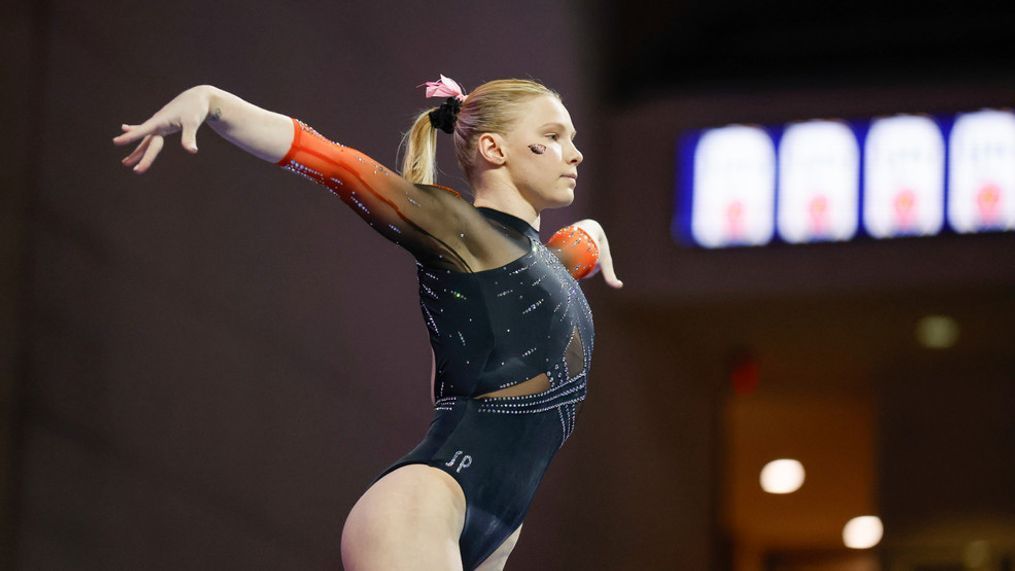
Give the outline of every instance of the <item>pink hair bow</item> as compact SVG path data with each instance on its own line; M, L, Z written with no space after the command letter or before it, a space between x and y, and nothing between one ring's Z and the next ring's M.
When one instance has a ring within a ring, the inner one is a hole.
M439 97L455 97L460 101L464 101L466 97L460 85L453 80L441 74L439 81L435 81L427 82L418 86L427 85L426 98Z

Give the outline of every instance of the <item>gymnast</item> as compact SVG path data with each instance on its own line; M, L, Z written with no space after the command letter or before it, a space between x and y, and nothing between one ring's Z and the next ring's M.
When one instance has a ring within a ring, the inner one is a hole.
M425 82L426 96L444 99L440 105L420 111L402 140L405 150L399 175L356 149L331 141L300 119L262 109L212 85L200 85L184 91L140 125L123 124L114 145L139 144L121 163L140 175L148 171L168 136L180 131L183 149L197 154L196 133L205 121L223 138L251 154L328 188L379 233L408 251L416 262L421 313L432 345L432 423L419 445L379 473L346 518L341 537L341 559L347 571L502 569L515 544L535 492L554 456L571 434L586 395L594 340L592 313L578 281L600 273L611 288L623 287L614 270L606 236L601 225L589 218L561 228L542 244L539 233L541 211L571 205L583 156L574 143L575 129L559 93L534 80L507 79L485 82L467 95L458 83L442 75L438 81ZM453 136L457 161L475 198L470 202L454 189L435 183L437 131Z

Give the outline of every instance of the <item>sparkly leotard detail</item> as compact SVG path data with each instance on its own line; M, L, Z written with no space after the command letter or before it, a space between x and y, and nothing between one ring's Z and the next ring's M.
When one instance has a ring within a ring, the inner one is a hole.
M476 409L481 413L518 414L552 411L559 415L562 428L560 445L570 435L578 408L586 395L593 340L591 311L578 285L553 253L539 241L538 233L525 222L505 213L479 206L480 213L494 222L514 230L527 240L529 252L499 268L472 273L432 270L419 264L420 302L436 357L435 404L437 410L447 410L457 400L497 391L543 375L547 381L542 390L523 395L484 397Z
M538 232L522 219L493 209L473 206L453 190L433 185L412 184L354 149L330 141L296 118L292 147L278 165L328 187L381 234L410 252L416 259L420 306L435 358L433 418L425 437L414 449L380 473L374 481L406 464L423 463L443 470L459 481L466 498L465 526L459 539L464 569L475 569L522 523L538 485L555 454L573 432L582 401L586 398L594 339L592 313L575 277L589 271L590 238L581 231L558 232L547 246L540 242Z

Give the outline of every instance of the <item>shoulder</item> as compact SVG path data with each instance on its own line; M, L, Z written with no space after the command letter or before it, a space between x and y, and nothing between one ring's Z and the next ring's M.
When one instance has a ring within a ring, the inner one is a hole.
M452 215L462 221L473 220L477 217L481 218L479 212L468 199L455 189L443 185L433 184L413 183L415 187L419 189L421 194L435 207L442 211Z

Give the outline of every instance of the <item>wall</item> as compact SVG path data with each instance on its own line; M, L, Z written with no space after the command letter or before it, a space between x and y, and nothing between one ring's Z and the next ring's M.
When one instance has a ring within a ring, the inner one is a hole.
M498 6L459 2L400 5L337 3L105 3L101 7L57 1L21 5L24 14L10 24L12 45L30 47L29 58L21 61L19 90L5 90L5 108L19 110L12 152L15 195L11 196L11 254L19 264L4 288L26 296L3 307L24 311L20 319L8 322L25 348L16 375L5 370L5 391L22 386L14 405L15 449L7 474L17 474L9 520L16 521L18 568L316 568L337 566L339 535L346 513L376 473L416 444L429 424L429 348L419 311L412 258L378 236L326 190L244 154L204 127L198 133L199 154L190 157L172 136L148 175L136 176L118 162L129 150L110 144L121 123L139 123L188 86L210 83L266 108L300 117L333 138L394 166L396 146L412 115L428 103L418 85L446 73L470 90L486 79L534 76L561 92L580 130L590 121L595 99L589 92L587 24L569 5L532 2ZM558 510L587 501L561 479L564 465L542 494L562 496L534 513L517 554L518 566L561 567L573 551L549 549L574 534ZM581 216L596 188L594 168L587 169L574 209L546 216L544 233ZM462 186L446 138L439 159L445 185Z

